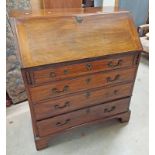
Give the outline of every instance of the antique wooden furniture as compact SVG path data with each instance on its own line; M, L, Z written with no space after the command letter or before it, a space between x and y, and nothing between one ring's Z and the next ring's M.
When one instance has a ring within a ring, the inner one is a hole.
M82 0L43 0L43 7L46 9L63 8L78 8L82 7Z
M127 11L114 11L110 12L97 8L88 8L84 9L80 8L78 9L50 10L41 10L37 12L20 12L16 11L11 14L15 19L15 24L19 46L19 54L22 66L22 73L26 88L30 107L35 140L36 146L38 150L47 147L49 139L54 135L82 125L116 118L124 122L128 122L130 115L129 106L140 56L142 49L132 18Z
M82 7L83 1L81 0L30 0L31 6L31 7L33 10L44 9L49 9L64 8L78 8Z

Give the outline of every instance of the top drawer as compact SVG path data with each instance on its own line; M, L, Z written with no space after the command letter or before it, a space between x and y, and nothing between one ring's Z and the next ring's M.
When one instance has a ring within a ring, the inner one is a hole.
M67 78L73 77L78 75L82 75L86 74L100 71L104 71L116 69L120 68L129 67L133 65L134 63L134 59L136 55L132 53L133 54L118 55L108 56L103 58L99 58L95 60L90 60L83 62L79 62L79 60L76 64L76 61L72 63L58 64L44 68L38 68L29 72L31 76L28 76L34 79L32 81L30 84L36 85L48 82L57 80L61 80Z

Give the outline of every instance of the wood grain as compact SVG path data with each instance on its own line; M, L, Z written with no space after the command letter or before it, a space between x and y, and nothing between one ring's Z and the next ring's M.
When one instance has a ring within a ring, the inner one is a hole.
M137 33L131 21L130 23L131 18L128 13L115 13L109 14L96 13L92 14L88 14L80 15L76 14L76 15L71 14L68 16L50 17L48 20L44 18L26 19L19 20L17 25L20 50L22 62L24 68L38 66L47 64L56 63L81 59L101 56L109 54L113 54L136 50L139 51L142 49L140 44L139 39L136 35ZM78 23L77 19L82 19L82 23ZM93 27L89 30L88 27ZM54 39L58 37L60 39Z
M121 122L128 122L130 117L129 104L136 75L142 49L132 17L127 11L118 11L118 8L109 9L101 8L89 8L85 9L77 8L69 9L35 10L22 12L20 11L14 11L12 15L15 19L17 38L18 38L20 58L22 65L22 73L29 101L36 146L38 150L48 146L48 142L52 136L79 126L100 121L101 120L107 120L115 118L120 119Z
M134 66L133 62L135 57L135 54L131 53L133 54L125 55L118 55L106 58L106 57L104 58L92 61L87 61L80 63L81 62L73 63L66 65L52 66L47 68L47 66L44 67L40 69L36 68L38 69L32 71L33 75L34 81L33 85L37 86L37 85L45 83L52 81L62 80L67 78L71 78L77 76L84 75L101 71L106 71L121 68L130 67Z
M129 104L130 98L126 98L121 100L115 101L109 103L96 106L93 107L80 110L66 114L56 117L55 117L41 121L38 121L37 123L40 137L46 136L53 133L61 131L67 128L70 128L76 125L78 125L95 120L110 116L124 112L128 111Z
M37 10L42 8L43 10L43 0L30 0L32 10Z
M9 15L14 18L18 19L35 18L48 18L62 16L69 16L77 14L90 14L103 13L101 14L110 13L126 13L129 11L121 10L117 9L119 8L110 7L106 7L108 6L102 8L98 7L82 8L68 8L46 9L40 9L24 10L12 10Z
M122 70L118 70L105 73L99 72L101 73L93 74L76 78L59 81L58 82L48 83L48 84L36 87L30 87L29 89L31 96L32 101L35 102L39 102L44 101L51 98L55 97L69 94L87 90L89 89L101 87L106 86L112 86L115 84L119 84L125 82L131 82L133 81L135 76L135 72L136 68L132 68L130 69Z
M88 91L83 92L76 95L72 95L67 97L62 97L57 99L53 99L42 103L38 103L38 102L34 105L34 109L37 121L38 120L45 119L51 117L61 114L69 112L86 107L90 106L95 105L109 101L117 99L124 97L131 96L132 90L132 83L128 83L130 84L126 84L112 87L108 88L104 88L91 91L90 90Z
M48 9L59 8L78 8L82 7L82 0L43 0L43 2L44 6L43 4L44 9Z

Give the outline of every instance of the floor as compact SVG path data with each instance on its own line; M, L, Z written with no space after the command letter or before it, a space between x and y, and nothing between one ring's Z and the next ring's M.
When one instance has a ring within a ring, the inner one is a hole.
M142 58L141 61L134 89L133 96L131 102L131 110L132 112L130 122L127 124L121 124L116 120L112 120L101 124L97 124L79 128L71 131L70 133L66 133L62 135L58 136L52 140L50 145L48 148L41 151L36 151L33 139L30 114L28 104L28 102L24 102L20 104L7 108L7 155L149 155L148 146L148 138L149 126L148 122L149 114L149 90L148 92L149 69L148 58Z

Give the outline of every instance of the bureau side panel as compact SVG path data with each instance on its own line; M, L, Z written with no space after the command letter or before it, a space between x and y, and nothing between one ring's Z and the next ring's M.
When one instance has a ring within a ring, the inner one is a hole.
M33 105L31 99L31 95L29 91L29 89L28 82L30 84L32 81L31 73L27 71L26 71L23 69L21 69L22 74L24 82L27 95L30 109L32 122L33 129L34 135L36 138L38 135L38 131L36 123L36 120L34 112Z

